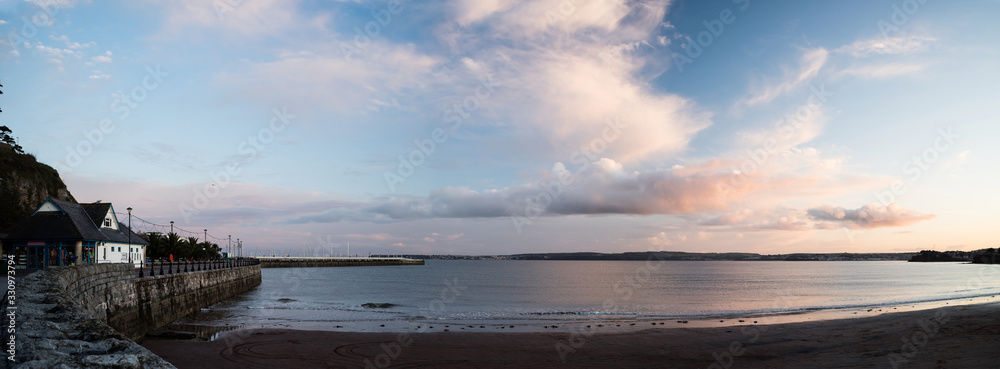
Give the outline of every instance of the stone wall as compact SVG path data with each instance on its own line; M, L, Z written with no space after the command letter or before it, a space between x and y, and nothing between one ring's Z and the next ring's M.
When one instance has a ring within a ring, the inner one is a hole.
M68 298L79 302L85 313L107 324L126 337L135 340L152 331L193 312L253 288L261 283L260 267L256 265L176 274L163 275L136 279L133 268L127 264L97 264L66 268L55 268L48 271Z
M77 298L70 297L66 290L66 279L58 279L78 272L69 272L69 268L63 268L56 273L56 269L35 272L23 278L16 277L16 300L5 307L5 311L13 311L17 315L8 317L16 322L15 340L16 348L13 359L8 356L3 361L3 367L28 369L71 368L142 368L171 369L172 365L91 315L94 305L87 307ZM81 275L94 281L110 282L116 279L114 270L102 268ZM91 291L127 291L128 287L122 288L114 284L86 283ZM74 295L86 297L86 293ZM75 284L78 288L84 284ZM11 302L5 298L4 303Z
M138 307L136 311L114 316L109 319L109 325L130 337L136 338L189 314L243 292L248 291L261 284L260 265L247 266L143 278L135 281L135 289L138 296Z

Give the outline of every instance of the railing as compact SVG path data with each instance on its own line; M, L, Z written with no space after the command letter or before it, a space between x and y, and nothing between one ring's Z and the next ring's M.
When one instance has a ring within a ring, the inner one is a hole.
M234 259L202 260L173 262L167 261L156 261L146 264L142 267L136 269L136 277L140 278L185 273L224 269L256 265L260 264L259 260L252 258L238 258Z

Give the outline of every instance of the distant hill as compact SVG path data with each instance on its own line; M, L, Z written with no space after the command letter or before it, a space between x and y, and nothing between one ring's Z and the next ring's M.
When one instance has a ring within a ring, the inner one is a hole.
M17 153L7 145L0 143L0 234L8 227L30 215L48 197L65 201L76 202L57 172L54 168L37 161L34 155Z
M931 250L923 250L918 254L913 256L909 261L912 262L966 262L971 261L968 252L959 252L955 251L949 252L943 252Z

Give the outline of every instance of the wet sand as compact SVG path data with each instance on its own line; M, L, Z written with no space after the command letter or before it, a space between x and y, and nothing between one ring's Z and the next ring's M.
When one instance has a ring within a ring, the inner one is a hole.
M563 367L625 368L675 367L682 368L765 368L769 367L868 368L1000 368L1000 302L885 314L873 317L768 325L747 325L719 328L659 328L630 332L602 333L600 327L579 327L577 332L527 333L472 332L396 333L366 333L269 329L238 330L224 333L215 341L146 340L141 344L179 368L405 368L460 368L475 367L540 368Z

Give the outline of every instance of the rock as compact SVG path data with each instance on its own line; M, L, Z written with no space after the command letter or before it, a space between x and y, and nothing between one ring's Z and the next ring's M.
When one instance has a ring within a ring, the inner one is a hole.
M141 368L138 356L134 354L112 354L108 355L89 355L82 358L82 363L86 365L93 365L105 368L123 368L121 369Z
M366 303L361 305L362 307L369 308L382 308L380 309L390 308L396 306L395 304L389 303Z

